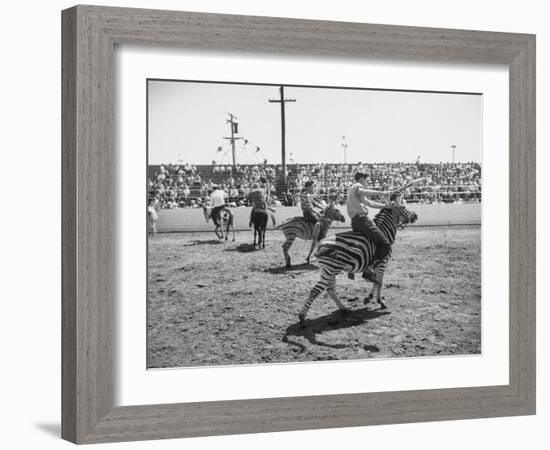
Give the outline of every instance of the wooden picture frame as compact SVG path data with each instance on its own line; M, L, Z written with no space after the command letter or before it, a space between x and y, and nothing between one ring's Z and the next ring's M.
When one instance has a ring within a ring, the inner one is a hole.
M279 431L535 414L535 54L535 39L533 35L335 22L88 6L76 6L62 12L62 234L62 438L77 443L86 443ZM270 53L325 55L336 57L372 57L507 65L509 69L510 266L509 283L509 385L494 386L246 400L113 407L113 324L114 268L112 250L114 228L111 210L113 203L113 51L117 43L134 43L200 49L259 51Z

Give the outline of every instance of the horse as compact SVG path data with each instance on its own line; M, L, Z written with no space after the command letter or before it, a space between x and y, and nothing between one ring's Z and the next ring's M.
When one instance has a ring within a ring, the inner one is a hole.
M253 209L251 215L251 222L254 228L254 241L253 245L256 246L256 236L258 236L258 248L265 248L265 235L269 216L266 210L262 209Z
M291 259L289 253L290 248L297 237L304 240L312 240L309 252L305 261L309 264L311 255L317 243L320 239L324 238L333 221L345 222L345 218L332 201L321 213L321 220L316 225L302 217L297 216L287 220L275 228L282 230L286 239L282 246L286 267L291 267Z
M220 222L215 224L215 228L214 232L219 239L223 239L228 240L229 231L231 228L233 235L232 239L233 243L235 240L234 217L232 212L225 206L220 212ZM203 204L202 207L204 216L207 223L211 220L211 207Z

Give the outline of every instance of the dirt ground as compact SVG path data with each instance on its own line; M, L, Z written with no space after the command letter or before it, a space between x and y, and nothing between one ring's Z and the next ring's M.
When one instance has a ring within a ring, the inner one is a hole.
M343 275L337 277L337 294L352 311L343 317L329 297L320 296L309 310L307 327L299 328L297 313L319 276L316 266L303 264L309 244L297 240L290 251L296 266L286 270L281 248L284 236L279 231L268 231L266 249L256 251L252 246L253 232L238 232L235 242L220 242L212 232L196 233L165 233L149 239L148 342L148 364L149 368L375 358L476 354L481 352L481 299L480 226L410 228L399 232L385 279L384 295L388 310L379 310L377 303L362 304L371 286L359 277L354 282Z

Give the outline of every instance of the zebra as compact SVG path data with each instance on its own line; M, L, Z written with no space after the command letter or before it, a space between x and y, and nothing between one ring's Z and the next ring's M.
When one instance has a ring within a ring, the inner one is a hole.
M306 260L309 265L311 255L319 239L325 236L320 236L321 227L321 223L315 224L308 221L303 217L298 216L289 219L275 228L282 230L286 239L282 246L286 267L291 267L291 259L289 253L290 248L297 237L304 240L313 240ZM323 211L321 220L325 235L333 220L345 223L345 218L332 201Z
M382 260L376 262L372 279L368 274L368 267L371 263L376 250L376 245L359 232L343 232L321 241L315 255L320 271L320 279L312 289L299 314L300 325L304 327L306 315L313 301L326 289L329 295L342 313L346 313L347 309L340 301L335 292L336 275L341 272L354 273L363 273L363 278L373 281L373 288L369 296L364 299L365 304L376 295L376 299L382 310L387 306L381 301L381 292L384 274L391 252ZM391 244L395 241L397 229L408 223L414 223L418 217L416 213L409 210L398 201L384 208L375 216L374 221L379 229L385 234Z

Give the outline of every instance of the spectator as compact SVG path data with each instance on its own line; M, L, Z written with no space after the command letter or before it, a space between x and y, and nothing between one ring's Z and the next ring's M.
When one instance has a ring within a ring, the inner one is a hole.
M287 184L282 183L282 166L266 164L244 165L216 165L199 168L190 164L163 164L151 170L147 185L149 196L158 195L163 208L174 207L196 207L201 199L212 193L214 182L228 191L233 205L245 205L250 191L250 185L259 184L264 185L269 196L285 205L296 205L296 196L303 188L306 182L311 181L317 186L319 197L325 201L332 200L339 204L345 204L347 189L351 186L354 175L358 170L367 174L366 184L369 189L388 190L403 186L420 177L424 177L425 181L404 191L404 198L409 202L452 202L481 201L481 167L479 163L440 163L432 164L417 161L413 163L369 163L359 162L355 164L292 164L287 166ZM202 181L206 177L208 181Z

